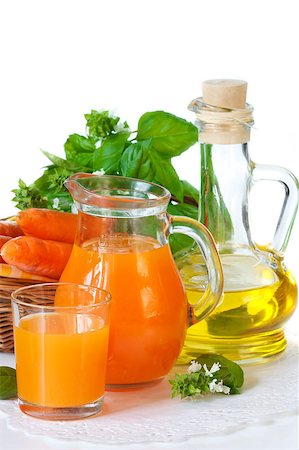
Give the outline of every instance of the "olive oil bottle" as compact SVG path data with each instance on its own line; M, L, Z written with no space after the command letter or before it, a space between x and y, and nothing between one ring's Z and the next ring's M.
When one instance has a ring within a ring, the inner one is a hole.
M262 362L282 352L287 347L283 327L294 311L297 303L297 287L294 278L284 265L283 257L288 241L298 205L298 182L293 174L285 169L275 166L254 164L249 155L249 146L250 130L253 123L253 109L246 101L247 82L236 80L211 80L203 83L203 97L194 100L189 107L196 114L199 133L201 160L201 178L199 206L199 220L206 225L213 235L219 251L224 273L224 293L222 301L208 317L190 325L178 363L185 363L195 358L198 354L208 352L219 353L231 359L244 362ZM249 207L251 186L260 180L269 180L279 182L285 187L285 198L273 241L266 247L261 247L256 244L252 237L249 225ZM179 255L176 260L181 275L184 282L189 301L194 305L193 315L200 320L202 312L195 306L205 290L207 276L202 257L195 248L187 254Z

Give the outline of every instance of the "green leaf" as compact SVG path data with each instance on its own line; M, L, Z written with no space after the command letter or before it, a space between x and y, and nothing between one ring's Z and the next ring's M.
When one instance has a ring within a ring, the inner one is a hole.
M193 199L196 203L198 206L199 200L199 190L197 189L188 182L186 180L182 180L181 183L183 187L184 198L185 197L189 197ZM198 217L198 212L197 215Z
M171 215L175 215L184 216L190 217L196 220L198 220L198 208L195 206L184 203L180 203L176 204L170 203L168 206L168 211Z
M190 249L194 246L195 241L191 238L185 235L177 233L169 235L169 241L173 255L176 259L178 252L180 255L183 250L186 251ZM198 218L198 207L184 203L174 204L170 202L167 209L169 214L174 215L185 216L190 217L197 220Z
M73 172L80 171L85 171L89 169L76 162L70 161L71 160L66 160L57 156L46 151L41 150L42 152L55 166L63 168Z
M155 173L155 180L160 184L170 191L173 196L175 196L181 203L183 200L183 189L179 177L171 163L170 159L162 157L161 155L152 149L149 153L149 155L154 173Z
M180 398L193 397L199 394L209 393L209 384L208 386L209 381L203 372L193 372L195 373L180 374L176 374L174 380L169 380L171 387L172 397L180 395Z
M63 186L65 181L73 172L60 166L51 165L46 169L41 177L36 180L34 184L37 189L42 193L47 194L54 194L58 192L62 189L67 189Z
M218 313L217 312L211 316L207 317L207 324L209 333L216 335L229 336L237 336L246 332L250 329L252 330L256 323L261 323L264 318L265 314L264 310L259 311L253 315L248 313L248 309L246 304L238 307L234 308Z
M121 156L127 142L130 133L126 132L119 133L110 135L103 141L101 146L95 150L93 160L93 171L104 169L106 174L118 174Z
M237 364L221 355L213 354L202 354L197 357L196 361L203 365L205 363L208 367L212 367L213 363L219 362L221 366L220 370L213 374L213 378L215 378L218 380L223 380L223 384L230 388L230 394L240 394L240 389L243 385L244 381L244 374L242 368Z
M230 214L224 202L218 181L214 171L212 156L212 144L206 144L202 143L200 146L201 156L201 180L200 197L199 201L201 206L200 216L200 220L211 232L216 242L221 243L232 239L234 229Z
M123 176L130 177L139 178L144 180L148 180L152 181L154 174L151 161L149 155L151 140L147 140L145 141L131 144L125 149L122 155L120 163L120 171Z
M191 238L185 235L177 233L176 233L169 235L169 242L171 249L172 253L176 259L178 253L179 255L183 250L184 252L192 248L194 244L194 240Z
M43 196L47 198L48 201L47 208L52 209L54 205L53 204L54 198L58 198L59 202L57 209L63 211L71 211L71 207L73 203L73 200L70 194L64 185L65 180L74 172L59 166L52 165L48 167L40 178L35 181L34 185Z
M101 111L91 110L91 114L85 114L86 124L88 131L89 136L96 141L118 131L123 131L129 127L126 121L124 124L119 125L120 118L112 115L111 116L109 111Z
M77 134L71 134L64 145L64 148L67 160L77 164L77 167L85 167L92 168L94 153L96 149L94 141L90 138L85 137Z
M139 118L138 131L136 139L140 141L147 139L152 139L152 147L157 151L168 157L178 156L196 142L198 138L198 130L193 124L172 114L163 111L147 112Z
M0 369L0 399L2 400L11 398L16 397L17 393L16 372L13 368L5 366L1 366Z
M39 208L47 208L48 204L48 200L46 196L45 196L33 185L27 186L24 181L20 179L18 184L20 189L13 189L12 191L15 195L12 201L16 202L16 207L21 210L34 207Z

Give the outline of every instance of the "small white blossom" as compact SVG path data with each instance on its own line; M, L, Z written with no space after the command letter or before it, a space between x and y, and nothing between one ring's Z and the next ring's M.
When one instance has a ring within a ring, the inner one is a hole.
M59 209L59 201L60 203L59 197L58 199L57 197L53 199L53 201L52 205L53 209Z
M105 171L102 167L101 169L94 172L92 173L95 175L101 176L105 174Z
M213 373L214 373L220 370L221 366L219 362L215 363L214 362L212 366L209 371L206 364L203 365L204 371L205 371L205 375L208 376L213 377Z
M115 132L129 132L129 133L131 132L130 128L126 127L125 127L124 123L120 122L118 122L114 128Z
M224 394L228 395L230 392L230 387L229 387L225 385L222 386L223 392Z
M193 361L191 361L190 366L188 368L188 372L190 373L199 372L201 370L202 366L199 362Z
M220 380L217 384L217 379L213 379L212 382L209 383L209 388L211 393L221 393L228 394L230 393L230 389L228 386L224 385L223 384L223 380Z

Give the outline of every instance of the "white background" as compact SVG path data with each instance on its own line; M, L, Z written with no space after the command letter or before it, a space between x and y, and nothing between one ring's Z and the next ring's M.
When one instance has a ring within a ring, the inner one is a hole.
M249 2L237 0L161 0L141 1L62 0L58 1L38 0L0 0L0 190L0 218L14 213L11 190L16 187L19 177L29 184L42 174L41 168L49 162L41 153L40 148L63 156L63 143L72 132L84 133L84 114L93 109L111 109L135 129L140 115L149 110L163 109L193 121L193 114L186 109L192 99L201 95L201 81L211 78L240 78L248 81L248 100L255 108L255 128L252 132L251 145L251 156L254 161L285 166L299 176L299 121L298 6L298 1L253 0ZM255 195L258 220L254 230L265 244L271 240L283 194L280 186L272 183L270 187L264 186L265 194ZM198 148L192 148L174 162L182 177L198 185ZM297 254L299 250L299 228L297 219L286 256L297 273ZM277 212L272 220L272 210Z
M16 187L19 177L29 184L41 174L41 167L47 164L47 159L40 153L40 148L62 156L64 143L70 132L84 133L84 114L91 109L112 109L134 128L140 115L146 111L162 109L192 120L193 116L186 108L192 99L201 95L201 81L211 78L240 78L248 81L248 100L255 108L255 129L252 133L251 156L254 161L285 166L299 176L299 86L298 41L298 0L253 0L249 1L231 0L138 0L83 0L35 0L0 0L0 218L14 213L11 190ZM198 182L197 150L191 149L175 163L181 176L194 183ZM265 208L278 208L282 197L274 187L267 191L267 206L259 205L261 218L257 228L264 239L269 240L267 218L262 215ZM286 261L299 280L299 228L297 219L286 255Z

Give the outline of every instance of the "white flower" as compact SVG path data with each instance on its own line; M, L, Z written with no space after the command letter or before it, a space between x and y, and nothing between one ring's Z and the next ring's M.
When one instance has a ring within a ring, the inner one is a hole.
M124 126L124 123L120 122L118 122L114 128L115 132L126 132L131 133L130 128Z
M217 384L217 379L213 379L212 382L209 383L209 388L211 393L221 393L228 394L230 393L230 389L228 386L224 385L223 384L223 380L220 380Z
M211 377L213 377L213 373L214 373L220 370L221 366L219 362L215 362L217 363L213 363L212 368L211 366L210 370L208 369L206 364L203 365L203 367L205 371L205 375Z
M190 373L199 372L201 370L202 366L201 364L195 361L191 361L190 366L188 368L188 372Z
M229 387L225 385L223 385L222 388L224 394L228 395L230 392L230 387ZM223 383L223 380L222 381Z
M101 176L105 174L105 171L102 167L101 169L92 173L95 175Z
M59 209L59 201L60 203L59 197L58 199L57 197L53 199L53 201L52 205L53 209Z

